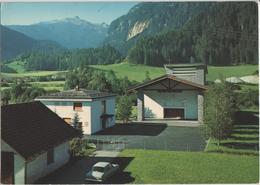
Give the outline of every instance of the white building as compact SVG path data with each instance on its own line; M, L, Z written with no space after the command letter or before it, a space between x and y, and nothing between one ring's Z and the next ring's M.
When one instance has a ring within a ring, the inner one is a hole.
M77 130L67 124L40 102L33 102L28 103L9 105L1 107L1 117L2 115L1 126L1 183L10 184L18 184L33 183L40 178L50 173L59 168L68 162L70 157L68 141L72 138L79 136L80 134Z
M115 123L115 94L105 93L107 92L101 92L93 90L89 90L74 88L76 89L55 93L45 96L37 97L39 98L35 99L40 101L44 104L51 110L61 117L64 120L68 123L71 124L73 121L75 114L77 114L80 120L83 130L84 134L90 135L103 129L113 126Z
M137 103L138 115L137 117L138 121L142 121L146 119L165 119L192 120L201 123L203 122L203 106L204 92L207 88L205 85L205 74L207 71L206 66L202 64L174 64L165 66L167 74L162 76L140 84L130 88L129 91L137 91Z

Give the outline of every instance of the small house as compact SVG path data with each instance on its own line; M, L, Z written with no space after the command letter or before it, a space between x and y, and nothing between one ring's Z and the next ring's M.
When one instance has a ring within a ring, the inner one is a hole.
M194 120L201 123L203 122L203 111L204 91L207 89L205 85L205 79L206 69L205 65L201 64L173 64L165 66L166 74L157 78L142 83L130 88L129 91L137 91L137 108L138 112L137 119L138 121L142 121L146 119L161 119L184 120Z
M76 88L75 89L59 92L44 96L41 96L36 99L40 101L59 116L65 121L69 124L73 124L74 119L77 114L79 121L82 126L83 133L89 135L102 130L103 129L113 126L115 123L115 94L93 90L89 90Z
M33 102L29 103L26 103L1 106L1 183L10 184L18 184L33 183L40 178L50 173L59 168L68 162L70 157L69 148L69 140L80 135L78 131L66 123L58 116L40 102Z

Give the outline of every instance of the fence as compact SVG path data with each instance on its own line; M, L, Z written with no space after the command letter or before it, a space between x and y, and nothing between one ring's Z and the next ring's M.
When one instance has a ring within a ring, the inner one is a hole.
M163 150L184 151L203 151L205 147L205 144L193 142L194 143L180 144L169 141L161 139L155 140L144 139L142 140L136 140L132 139L132 140L112 139L86 139L87 143L91 143L95 145L97 151L98 150L115 150L120 151L126 149L134 149L155 150Z

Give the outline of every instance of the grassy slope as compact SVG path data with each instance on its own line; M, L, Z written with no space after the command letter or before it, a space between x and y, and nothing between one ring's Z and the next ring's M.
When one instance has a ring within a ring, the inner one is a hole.
M151 78L155 78L165 74L164 68L160 67L154 67L142 65L137 65L125 63L119 63L121 64L103 65L91 65L95 68L107 71L109 70L113 70L117 76L121 78L127 76L131 80L135 80L140 82L144 80L145 79L146 71L148 71Z
M142 150L124 150L120 155L120 157L133 157L133 159L124 171L131 172L131 176L135 178L134 183L175 183L257 183L259 180L259 161L258 156L247 156L237 155L217 154L196 152L178 152L164 151Z
M205 151L210 152L221 152L239 154L245 154L258 155L259 151L259 126L257 125L234 125L234 128L232 133L230 137L220 142L220 146L217 145L217 140L211 139L210 138L209 143L206 148Z
M18 60L13 62L12 62L8 64L6 64L7 66L13 69L18 73L22 73L26 72L24 65L24 62Z
M225 78L235 76L239 77L247 75L251 75L252 74L257 70L258 70L258 65L241 65L237 66L230 66L220 67L210 66L208 67L208 71L207 80L209 81L213 81L216 79L221 78Z

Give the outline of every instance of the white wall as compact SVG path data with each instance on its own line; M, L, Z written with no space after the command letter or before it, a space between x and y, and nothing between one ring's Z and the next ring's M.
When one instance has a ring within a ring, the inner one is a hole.
M145 94L144 95L144 116L147 118L163 118L164 114L163 116L163 107L158 103L154 100L152 99L153 95L149 94L149 96Z
M1 142L1 151L12 152L14 153L14 183L17 184L24 184L25 182L24 183L25 177L24 177L25 175L25 170L24 165L25 163L23 158L10 146L5 142L2 139Z
M106 104L106 113L109 114L113 114L114 116L113 118L109 118L108 121L108 127L110 127L114 125L115 125L115 97L113 97L106 100L107 103Z
M57 100L53 101L45 100L41 100L41 102L45 105L51 110L56 113L59 117L64 118L69 118L73 119L76 112L78 113L80 120L82 123L84 134L92 134L101 130L102 129L102 125L100 117L102 114L102 103L101 105L102 100L106 100L106 113L109 114L114 114L115 116L115 97L106 97L108 98L103 98L95 99L91 101L82 101L83 104L82 111L74 111L73 108L73 101ZM108 119L107 127L112 127L115 123L115 117L112 118L114 119ZM79 101L74 101L77 102L81 102Z
M55 104L54 101L44 101L42 100L41 102L46 105L49 109L56 113L59 117L64 118L70 118L73 120L75 113L77 113L82 123L82 128L84 132L84 134L90 134L91 132L90 123L91 125L91 102L82 102L83 104L82 111L74 111L73 108L73 102L71 101L56 101L60 105ZM81 102L79 101L74 101L77 102Z
M102 103L101 103L104 99L106 102L106 113L109 114L114 114L115 116L115 97L110 97L108 98L98 99L94 101L91 102L91 134L100 131L102 128L102 122L100 118L100 117L102 114ZM110 119L110 117L107 121L107 127L110 127L114 125L115 123L115 117L112 118L114 119Z
M102 129L102 126L100 117L102 113L101 112L101 101L97 100L99 101L93 101L91 104L91 134L99 131Z
M27 169L26 167L27 173L27 183L32 183L36 181L38 179L46 175L62 166L68 162L69 158L69 143L67 142L63 142L65 143L61 144L54 148L54 162L48 165L47 164L47 152L44 153L40 155L35 159L32 161L27 163Z
M163 119L164 113L164 108L184 108L184 113L185 119L197 119L198 117L198 105L197 98L198 92L196 91L184 91L180 93L163 93L155 91L146 91L144 95L144 99L145 115L146 118L154 118Z

